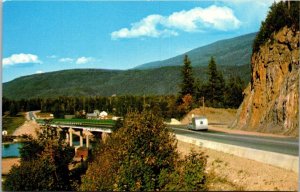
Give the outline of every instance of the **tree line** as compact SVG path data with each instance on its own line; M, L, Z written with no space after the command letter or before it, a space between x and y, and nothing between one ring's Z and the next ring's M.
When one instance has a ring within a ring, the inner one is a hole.
M182 70L182 79L181 90L179 96L177 100L177 104L178 108L184 112L188 111L195 107L198 107L203 100L206 106L218 108L238 108L241 103L243 99L243 90L245 87L244 83L238 75L232 74L227 81L225 80L221 71L218 71L216 62L212 56L208 65L208 79L206 82L202 82L198 79L195 80L191 64L191 62L186 54L184 60L184 64Z
M208 66L209 67L208 74L209 78L207 82L201 82L193 77L193 70L188 56L185 56L184 61L184 65L182 69L182 79L181 90L178 96L174 95L160 96L134 96L130 95L105 97L101 96L89 97L71 97L61 96L57 98L44 98L13 100L5 98L2 99L3 107L3 114L8 111L11 116L15 116L18 112L38 110L45 112L53 113L56 118L62 118L68 114L73 114L80 118L83 110L87 113L91 113L96 109L106 111L111 114L119 116L124 116L130 111L136 111L141 112L146 109L150 109L154 111L159 115L165 119L176 118L180 118L191 109L201 105L202 98L205 98L205 105L211 107L216 107L237 108L243 100L242 92L245 86L240 77L233 74L226 82L221 72L217 70L217 66L213 56L211 59Z

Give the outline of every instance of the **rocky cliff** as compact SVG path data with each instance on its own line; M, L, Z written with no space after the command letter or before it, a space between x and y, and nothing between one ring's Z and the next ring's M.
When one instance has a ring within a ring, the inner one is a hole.
M298 136L299 134L299 70L299 32L300 31L285 27L283 29L273 34L267 42L260 46L259 51L253 53L251 60L252 70L251 84L244 90L245 98L238 111L236 119L232 126L245 130L275 133L287 135Z

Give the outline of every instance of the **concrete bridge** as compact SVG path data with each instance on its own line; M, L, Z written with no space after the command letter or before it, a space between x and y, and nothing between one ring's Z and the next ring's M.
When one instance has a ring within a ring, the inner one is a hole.
M94 136L105 140L112 131L111 129L113 125L109 125L105 124L101 125L100 124L94 125L85 125L82 123L71 123L73 122L67 123L63 123L51 122L48 124L52 127L56 127L59 131L64 133L66 135L66 139L70 146L73 146L73 134L75 134L79 136L80 146L81 147L85 146L83 145L84 137L86 140L86 147L89 148L89 144L90 142L89 140L91 136ZM38 122L39 124L44 125L46 124L43 122Z

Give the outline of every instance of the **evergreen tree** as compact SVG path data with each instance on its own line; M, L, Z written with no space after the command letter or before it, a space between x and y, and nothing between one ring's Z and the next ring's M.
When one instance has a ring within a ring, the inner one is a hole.
M206 87L206 100L208 100L212 107L223 107L224 100L225 82L222 73L217 71L217 68L216 63L213 57L212 56L208 66L208 74L209 78L208 83Z
M184 96L190 94L188 95L194 96L195 94L195 87L194 85L195 81L193 75L192 69L191 62L186 54L184 57L184 65L181 72L182 72L182 76L183 80L181 86L180 97L180 101Z
M243 100L243 82L239 76L233 77L235 76L231 76L228 81L228 83L226 87L225 102L227 107L229 107L238 108L241 103Z
M13 102L15 101L11 102L9 109L10 115L11 116L16 116L18 114L19 110L19 106L18 102Z

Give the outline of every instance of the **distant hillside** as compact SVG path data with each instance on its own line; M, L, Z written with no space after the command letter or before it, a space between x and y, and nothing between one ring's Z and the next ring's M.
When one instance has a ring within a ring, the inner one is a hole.
M208 62L211 56L214 56L216 60L219 65L230 66L236 66L241 65L250 64L250 60L252 52L252 47L253 41L257 33L251 33L249 34L229 39L218 41L214 43L198 48L192 50L186 53L191 60L194 66L207 66L207 62ZM182 64L183 56L184 54L171 58L166 60L147 63L136 67L135 69L146 69L163 67L168 66L178 66Z
M180 73L181 67L165 67L161 68L144 70L129 70L125 71L115 70L85 69L66 70L54 72L33 75L21 77L9 82L3 84L3 96L12 99L32 98L41 97L76 96L94 96L98 95L105 96L110 96L114 94L121 95L158 95L177 94L179 90L179 84L181 81ZM242 66L218 66L221 71L222 69L225 78L232 74L239 74L246 83L250 81L250 65L244 65ZM207 66L203 67L194 67L194 73L195 77L203 81L207 78Z

